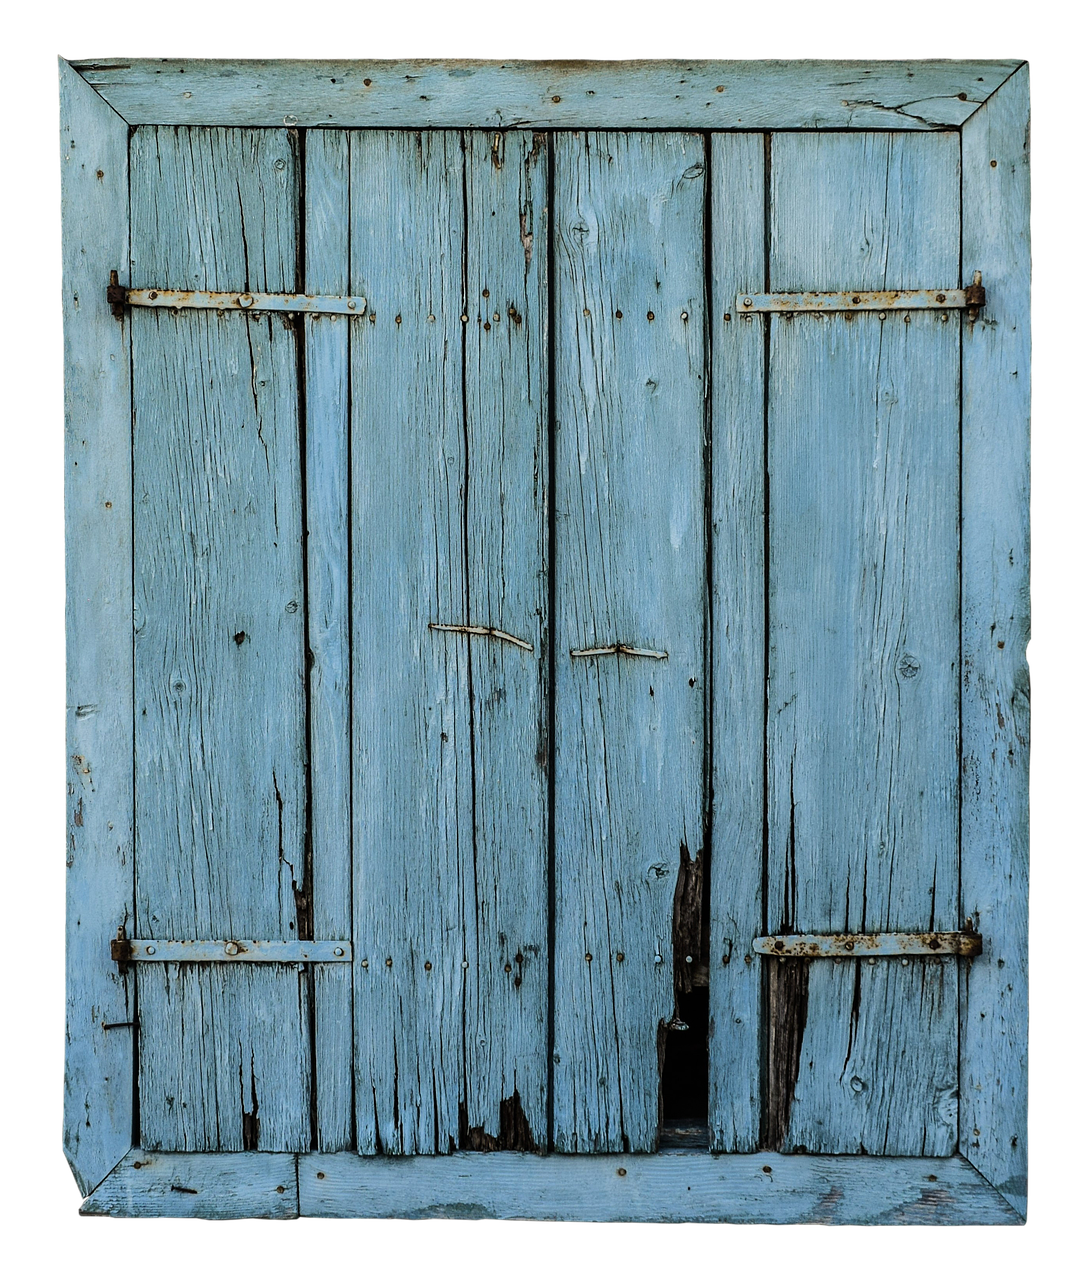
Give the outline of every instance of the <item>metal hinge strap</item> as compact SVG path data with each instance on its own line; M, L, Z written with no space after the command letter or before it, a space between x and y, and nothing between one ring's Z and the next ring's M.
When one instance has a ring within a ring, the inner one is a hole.
M796 292L739 294L736 300L736 310L740 313L768 312L773 313L884 311L893 310L966 310L973 320L985 303L986 294L978 271L972 284L964 289L813 292Z
M150 289L130 289L117 283L117 271L111 273L110 283L107 288L107 300L119 319L127 306L174 309L193 309L226 312L232 311L359 315L366 313L366 299L361 296L343 296L253 292Z
M954 932L839 934L799 934L756 937L752 945L757 954L786 958L870 957L952 956L969 957L980 956L982 949L981 934L968 931Z
M179 941L175 940L133 939L121 937L111 940L111 958L118 963L143 962L177 963L242 962L287 963L327 963L350 962L352 957L351 942L339 940L273 940L269 941L237 940Z

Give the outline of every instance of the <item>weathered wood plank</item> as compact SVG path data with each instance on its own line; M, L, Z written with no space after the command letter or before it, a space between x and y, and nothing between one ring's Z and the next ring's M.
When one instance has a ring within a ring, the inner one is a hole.
M705 149L699 135L558 134L555 160L557 657L556 662L554 1143L559 1151L651 1150L658 1140L659 1040L674 1009L673 905L676 882L703 853L705 533L703 220ZM654 660L613 652L597 657L573 657L570 652L620 644L669 655Z
M985 937L985 952L969 969L962 1035L961 1150L1023 1214L1026 1206L1028 772L1029 694L1026 648L1029 635L1029 437L1030 382L1029 104L1028 69L1022 68L981 111L963 133L963 268L966 281L980 270L986 282L989 303L981 321L965 330L963 362L962 657L962 907Z
M464 1064L463 1005L466 982L475 960L473 755L467 639L428 630L432 621L462 621L467 602L464 493L466 454L463 408L464 220L462 139L458 133L373 131L351 135L351 285L369 299L369 314L351 338L351 471L354 892L356 965L357 1149L390 1154L444 1152L458 1145Z
M296 345L292 325L282 317L146 312L133 313L136 768L138 838L136 931L150 937L288 939L309 934L304 865L305 742L302 524ZM308 980L291 966L147 966L139 974L141 1137L146 1147L174 1150L310 1149ZM276 290L295 288L298 187L296 142L287 131L136 129L131 142L133 284Z
M441 1161L421 1159L365 1159L349 1154L299 1156L299 1198L302 1217L491 1218L616 1222L693 1222L867 1224L1015 1224L1020 1220L999 1194L962 1158L938 1159L785 1156L777 1154L722 1156L693 1152L672 1152L652 1155L538 1157L513 1153L457 1154Z
M959 319L929 313L771 316L769 424L768 932L951 931L957 920L958 374ZM820 962L795 970L788 986L772 961L770 1082L781 1098L766 1138L787 1150L947 1156L957 1145L957 962L947 958L890 965ZM772 139L770 289L918 288L955 279L958 268L958 140L954 135L787 135Z
M336 316L307 316L303 321L306 387L305 480L306 487L310 825L311 887L315 937L346 939L352 935L349 560L348 507L349 483L349 320ZM349 140L343 131L319 130L305 137L304 229L305 285L309 293L349 293ZM352 968L320 965L314 972L314 1074L316 1137L320 1151L341 1150L353 1144Z
M744 1151L756 1148L760 1123L760 964L752 954L751 941L762 930L765 690L765 589L764 328L760 319L732 314L737 292L764 288L766 163L764 134L720 135L713 135L710 152L712 289L710 328L712 418L711 423L711 581L710 622L711 860L709 1009L709 1133L712 1150Z
M137 1148L128 1153L123 1162L81 1206L81 1215L139 1218L181 1218L214 1219L261 1218L290 1219L298 1216L296 1157L289 1154L262 1153L199 1155L179 1153L150 1153Z
M66 635L67 639L66 737L67 825L66 1026L64 1149L81 1191L88 1192L113 1168L132 1142L133 982L110 961L109 943L120 927L130 931L133 917L131 404L128 324L113 319L104 294L111 269L125 270L128 259L128 131L124 123L63 60L60 64L65 388Z
M487 134L476 131L466 135L466 248L465 433L468 464L464 500L466 578L463 622L489 625L531 644L532 651L491 638L452 634L428 637L436 647L461 647L467 651L473 772L475 942L465 989L465 1116L462 1141L479 1147L547 1144L548 912L547 790L549 741L548 708L548 159L545 139L526 132Z
M450 128L863 129L926 130L959 126L1018 66L1020 60L899 62L861 61L646 61L642 62L322 61L230 61L121 58L73 65L131 123Z

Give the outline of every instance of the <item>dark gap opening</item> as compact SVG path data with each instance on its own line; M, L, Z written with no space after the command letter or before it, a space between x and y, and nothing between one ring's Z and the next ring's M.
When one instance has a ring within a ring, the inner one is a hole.
M660 1147L708 1147L709 1027L710 881L704 850L691 857L684 843L680 848L679 868L673 908L674 1016L660 1029Z

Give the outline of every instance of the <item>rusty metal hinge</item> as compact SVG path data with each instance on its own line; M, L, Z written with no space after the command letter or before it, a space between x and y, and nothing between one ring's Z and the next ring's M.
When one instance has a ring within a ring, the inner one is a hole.
M798 292L739 294L736 300L736 310L743 314L761 312L788 314L804 312L842 312L904 310L966 310L968 320L975 320L985 304L986 296L980 272L975 272L972 284L963 289L814 292Z
M366 299L361 296L312 295L293 293L268 293L249 291L222 291L143 289L131 289L119 284L117 271L111 271L106 296L116 318L123 318L126 307L143 307L174 310L191 309L221 312L239 311L347 315L362 315L366 313Z
M253 962L297 964L302 963L339 963L352 961L351 942L339 940L276 940L260 941L239 939L182 941L126 938L122 936L111 940L111 959L120 964L138 962L183 963L223 963Z
M972 930L958 932L799 934L756 937L752 945L757 954L784 958L874 957L979 956L982 951L982 936Z

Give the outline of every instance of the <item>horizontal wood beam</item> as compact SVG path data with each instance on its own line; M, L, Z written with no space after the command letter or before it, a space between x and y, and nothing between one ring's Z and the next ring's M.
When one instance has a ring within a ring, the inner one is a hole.
M710 61L518 62L405 60L401 61L250 61L137 59L76 60L72 65L131 124L313 127L679 129L872 129L925 130L957 128L1021 65L1020 60L901 62L827 61L734 62Z
M762 1223L1017 1224L1023 1219L963 1158L907 1158L788 1156L768 1152L723 1157L689 1150L647 1155L583 1156L465 1153L439 1157L361 1157L348 1152L330 1155L145 1153L135 1149L83 1205L82 1214L127 1217L235 1218L240 1217L482 1218L590 1221L645 1221Z
M769 1153L718 1156L703 1152L677 1151L652 1155L576 1156L460 1153L451 1157L365 1160L351 1153L299 1157L300 1214L306 1216L529 1218L553 1220L867 1224L1018 1223L1019 1217L963 1158L909 1158L789 1156Z

